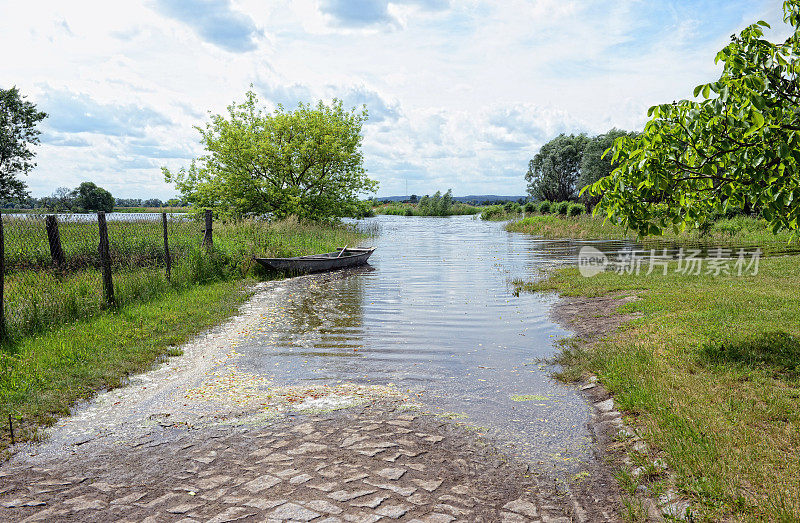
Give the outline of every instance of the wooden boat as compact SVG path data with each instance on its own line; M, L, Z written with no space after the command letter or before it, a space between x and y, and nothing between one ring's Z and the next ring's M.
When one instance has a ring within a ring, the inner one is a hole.
M345 248L333 252L299 257L281 258L254 258L257 262L268 268L286 272L305 273L326 271L356 266L365 264L375 248Z

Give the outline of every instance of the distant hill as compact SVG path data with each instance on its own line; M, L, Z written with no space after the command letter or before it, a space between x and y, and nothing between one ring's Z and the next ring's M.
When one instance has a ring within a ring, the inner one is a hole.
M524 199L528 197L524 195L513 196L491 195L469 195L465 196L454 196L453 200L460 202L472 203L479 204L485 201L516 201L522 198ZM387 197L376 197L376 200L383 201L402 201L407 200L410 196L389 196ZM421 193L418 197L423 197Z

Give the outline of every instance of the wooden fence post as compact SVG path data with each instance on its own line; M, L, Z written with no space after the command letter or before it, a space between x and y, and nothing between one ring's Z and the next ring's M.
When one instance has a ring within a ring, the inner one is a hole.
M205 227L204 231L203 244L206 248L210 250L213 246L213 211L210 209L205 209Z
M2 214L0 214L0 340L5 340L7 334L4 309L4 281L5 263L4 232Z
M54 264L57 268L62 269L65 264L65 258L61 243L59 230L57 220L55 215L47 215L45 222L51 256Z
M99 246L99 251L101 266L103 283L104 299L105 305L111 307L115 306L115 302L113 285L111 268L111 264L108 233L105 212L101 211L97 213L100 239Z
M168 242L167 212L162 212L162 221L163 231L164 247L166 270L166 277L168 281L171 281L171 260Z

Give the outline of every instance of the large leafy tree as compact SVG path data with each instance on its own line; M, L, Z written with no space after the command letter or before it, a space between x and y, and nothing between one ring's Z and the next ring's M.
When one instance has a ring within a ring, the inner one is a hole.
M115 200L109 192L93 183L88 181L80 184L70 195L73 199L73 208L80 211L100 211L111 212L115 204Z
M612 154L605 154L608 149L612 147L616 139L625 136L635 137L637 133L613 128L607 132L590 138L583 152L580 167L580 172L576 185L579 190L596 182L600 179L609 175L617 166L612 160ZM601 195L585 192L581 192L581 198L588 207L592 208L599 202Z
M716 60L724 65L720 78L714 82L698 86L693 93L700 101L686 100L651 107L648 113L649 119L640 137L618 137L612 150L612 159L620 164L611 175L596 182L589 190L595 194L602 194L600 205L608 215L642 234L660 234L665 227L703 227L715 214L731 209L757 209L776 231L782 229L797 230L800 217L800 86L797 81L800 65L800 0L788 0L783 3L784 21L792 26L792 33L783 43L773 43L763 38L763 30L769 25L762 21L747 27L716 55Z
M173 173L164 167L165 180L176 183L185 200L199 207L214 208L224 215L234 216L271 214L277 217L294 215L304 219L325 220L352 215L358 208L360 195L375 191L378 183L369 179L363 166L361 126L367 120L367 110L345 110L341 101L335 100L329 105L320 102L315 106L301 103L295 110L285 110L281 105L271 114L260 108L255 92L248 92L244 103L229 105L227 115L214 115L204 129L198 126L206 151L205 155L192 162L190 167Z
M40 132L35 125L46 117L46 113L37 110L34 104L25 100L16 87L5 90L0 88L0 200L13 198L24 199L28 193L26 184L17 177L21 174L26 174L36 165L33 161L35 154L31 146L38 144Z
M541 147L540 151L529 162L529 167L525 177L528 184L528 192L532 199L554 201L565 201L575 199L577 193L576 184L579 176L583 152L589 140L585 134L573 135L561 134Z

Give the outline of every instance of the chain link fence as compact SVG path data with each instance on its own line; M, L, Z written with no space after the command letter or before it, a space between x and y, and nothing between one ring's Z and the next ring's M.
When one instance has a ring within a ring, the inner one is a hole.
M3 215L0 224L0 290L0 335L4 338L31 334L56 325L88 317L104 309L150 299L167 289L189 284L198 278L197 272L202 263L203 252L213 244L213 222L211 212L207 210L204 220L189 215L116 213L39 215L35 214Z

